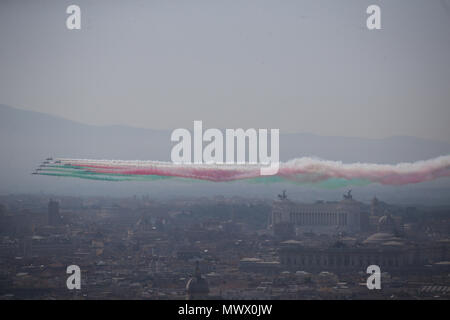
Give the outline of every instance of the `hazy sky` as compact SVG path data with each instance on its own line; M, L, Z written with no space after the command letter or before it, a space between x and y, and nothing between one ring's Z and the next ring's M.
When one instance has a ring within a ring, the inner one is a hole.
M0 0L0 103L26 109L44 112L91 124L120 124L159 129L192 128L194 120L204 120L204 127L237 128L280 128L282 132L309 132L324 135L383 137L394 135L412 135L450 141L450 1L438 0L367 1L363 0L295 1L256 0L152 1L34 1ZM80 5L82 12L82 30L69 31L66 27L66 7L71 4ZM366 27L366 9L369 4L378 4L381 8L382 30L369 31Z

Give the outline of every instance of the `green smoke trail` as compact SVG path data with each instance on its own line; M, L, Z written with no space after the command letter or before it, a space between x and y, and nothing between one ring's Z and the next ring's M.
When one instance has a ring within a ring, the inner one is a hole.
M133 175L114 173L108 173L94 172L85 167L66 165L50 165L45 167L39 174L42 175L62 177L76 178L92 180L121 182L119 181L154 181L172 179L172 180L181 181L192 183L206 183L210 181L206 181L190 178L154 175ZM260 177L247 179L245 181L252 184L262 184L285 183L287 182L296 185L314 187L324 189L336 189L351 186L366 186L372 183L371 181L364 179L354 179L332 178L320 181L306 181L286 179L279 176L264 176ZM229 181L231 183L237 181Z
M67 173L66 174L62 173L55 173L41 172L43 173L39 173L39 175L53 176L58 177L64 177L77 178L93 180L112 181L122 181L122 179L120 178L106 177L99 177L81 174Z
M40 175L44 175L62 177L66 177L86 179L92 180L115 181L150 181L170 179L171 177L164 176L150 175L145 176L143 175L130 175L118 174L100 173L82 170L53 169L49 169L39 173Z

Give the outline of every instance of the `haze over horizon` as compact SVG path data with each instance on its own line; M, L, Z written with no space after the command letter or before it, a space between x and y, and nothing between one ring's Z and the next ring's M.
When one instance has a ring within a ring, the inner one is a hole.
M286 1L281 4L270 0L239 3L196 0L186 3L175 1L135 1L124 3L120 1L77 1L82 11L82 30L68 31L65 26L67 1L54 2L46 1L1 1L0 6L0 102L28 110L43 112L87 124L104 125L119 125L168 130L191 127L193 120L202 120L210 128L278 128L283 132L310 132L317 135L379 138L407 135L450 142L450 109L448 105L450 98L450 43L449 38L450 18L445 1L377 1L382 11L382 30L370 31L365 27L366 8L373 1Z
M194 120L202 120L205 128L280 128L280 160L285 161L302 156L349 162L386 163L413 162L450 154L450 65L447 60L450 55L450 17L447 0L376 1L381 9L381 30L368 30L366 26L368 0L285 1L281 3L271 0L236 2L195 0L188 3L180 1L76 1L81 9L81 30L67 30L66 25L68 1L5 1L0 2L0 102L11 107L0 107L0 193L17 192L52 192L98 194L146 193L221 194L275 195L283 185L272 186L239 184L180 184L176 182L139 184L127 183L113 184L30 176L31 171L47 156L63 157L169 161L171 147L170 132L177 128L192 130ZM435 182L398 188L373 186L357 188L368 200L376 190L393 199L448 203L448 180L441 179ZM342 191L296 187L292 192L305 197L333 197Z
M58 195L93 196L97 195L124 196L148 194L158 198L212 196L216 195L273 198L284 188L288 189L291 198L303 201L314 201L318 199L333 200L339 199L343 188L328 189L284 183L266 184L254 184L246 182L220 183L206 182L187 182L172 180L162 182L113 182L89 181L70 178L60 178L30 175L42 160L50 156L59 157L136 160L158 160L169 161L172 144L170 140L170 131L153 130L123 126L92 126L41 113L13 108L0 105L0 182L0 194L21 193L44 193ZM450 154L450 143L410 137L394 137L382 139L373 139L349 137L324 137L311 134L300 133L296 134L280 134L280 159L284 161L303 156L315 156L330 160L340 160L345 163L358 162L395 163L430 159L444 154ZM375 195L387 201L397 203L450 204L448 179L439 179L435 181L399 187L374 185L353 187L356 198L367 203Z
M26 112L29 111L34 113L52 117L63 120L64 121L68 121L82 125L85 125L95 127L124 127L132 129L137 129L148 130L167 133L172 131L172 129L151 128L147 127L137 126L117 123L107 124L93 124L86 122L71 119L55 114L45 112L41 111L35 111L20 107L8 105L0 102L0 107L4 107ZM429 140L429 141L440 142L447 144L448 142L444 140L440 139L430 138L426 138L410 135L404 135L400 134L383 137L367 137L344 135L334 135L316 134L316 133L299 130L300 131L292 131L280 132L280 134L290 135L293 134L302 134L316 136L326 138L326 137L343 138L361 138L374 141L392 138L416 138L420 139L424 141ZM186 129L192 132L193 126L193 122L197 120L193 120L189 123L187 123ZM211 127L207 124L203 123L203 131ZM218 129L222 131L228 128L219 127ZM242 129L248 129L247 127Z

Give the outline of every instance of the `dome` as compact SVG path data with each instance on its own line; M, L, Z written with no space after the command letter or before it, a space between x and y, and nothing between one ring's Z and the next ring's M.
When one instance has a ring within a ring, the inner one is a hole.
M378 233L373 234L366 239L363 243L366 244L379 244L387 242L397 242L402 240L396 237L391 233L380 232Z
M189 279L186 285L186 291L189 296L194 299L197 298L203 298L208 295L209 291L209 286L207 280L203 278L200 272L198 263L197 261L195 271L195 275Z

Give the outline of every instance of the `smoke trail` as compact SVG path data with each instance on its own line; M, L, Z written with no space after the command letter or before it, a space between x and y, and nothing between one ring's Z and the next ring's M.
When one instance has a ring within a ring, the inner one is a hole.
M383 164L359 163L345 164L339 161L330 161L305 157L291 160L280 164L278 173L274 176L260 176L261 165L197 164L175 164L170 162L148 161L97 160L89 159L58 159L45 162L35 173L42 175L109 181L152 181L171 178L181 178L189 180L200 180L220 182L242 180L246 180L252 183L272 183L286 181L302 185L313 185L324 188L337 188L351 185L355 186L376 183L384 185L403 185L435 180L439 178L450 177L450 155L411 163L401 163L393 165Z

